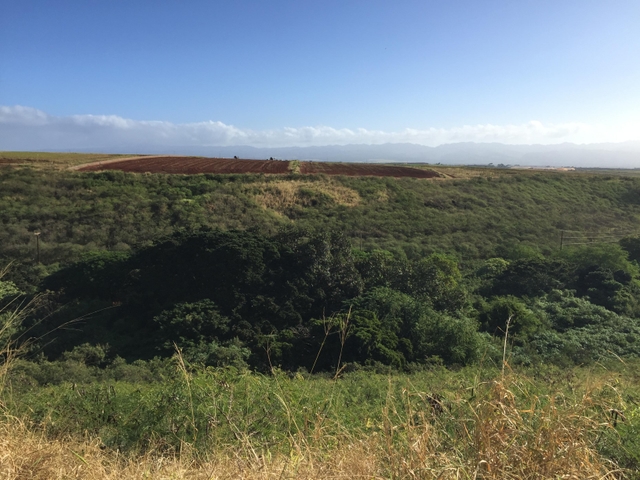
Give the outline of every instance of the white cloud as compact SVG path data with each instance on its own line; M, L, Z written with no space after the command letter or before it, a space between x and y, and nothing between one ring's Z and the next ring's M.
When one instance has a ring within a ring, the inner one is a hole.
M434 146L446 143L465 142L495 142L514 144L577 142L611 141L606 130L581 123L546 124L536 121L518 125L494 125L490 124L468 125L452 128L407 129L392 132L360 128L354 129L339 129L327 126L307 127L287 127L269 130L254 130L238 128L218 121L178 124L161 121L137 121L113 115L76 115L64 117L53 116L34 108L21 106L0 106L0 150L77 149L94 148L98 149L135 147L210 146L248 145L258 147L310 146L356 144L411 143ZM629 128L629 134L636 138L616 138L615 141L638 139L636 130Z
M45 113L32 107L15 106L11 107L7 106L0 106L0 124L30 126L46 125L50 117Z

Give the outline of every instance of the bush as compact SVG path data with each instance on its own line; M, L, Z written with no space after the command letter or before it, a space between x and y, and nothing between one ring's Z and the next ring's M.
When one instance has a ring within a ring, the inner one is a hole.
M497 336L504 336L506 331L506 322L510 320L509 332L519 341L525 341L529 337L547 326L542 317L530 310L524 302L512 296L506 296L504 297L495 297L488 301L480 301L476 307L478 311L478 317L480 324L482 330Z

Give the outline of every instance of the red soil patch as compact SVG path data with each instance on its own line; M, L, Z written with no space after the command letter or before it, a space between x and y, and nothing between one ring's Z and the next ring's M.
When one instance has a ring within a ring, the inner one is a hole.
M289 161L267 160L255 160L193 157L150 157L104 163L97 163L84 166L78 170L83 171L118 170L129 172L143 173L147 172L154 173L188 174L207 173L221 174L242 173L256 173L283 174L288 172L289 166Z
M225 174L259 173L272 174L284 174L289 173L290 162L278 160L257 160L220 158L163 156L152 156L148 157L137 157L119 160L117 159L80 166L77 170L86 171L119 170L128 172L143 173L195 174L202 173ZM356 176L431 178L439 177L442 175L430 170L409 167L359 163L300 162L300 174L318 174Z
M399 166L390 166L373 164L357 163L335 163L313 162L302 162L300 166L300 173L307 174L314 174L321 173L329 175L364 176L404 177L421 178L430 178L441 177L438 173L430 170Z

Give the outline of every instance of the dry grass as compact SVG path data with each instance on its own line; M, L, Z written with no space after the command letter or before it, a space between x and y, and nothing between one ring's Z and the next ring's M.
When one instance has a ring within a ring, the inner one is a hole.
M432 180L459 180L477 178L492 178L522 176L549 175L558 175L558 174L575 176L584 174L583 171L570 171L559 169L515 168L495 168L484 166L455 166L422 164L408 164L413 167L432 170L438 173L441 177L436 177ZM624 175L624 171L617 171ZM590 173L598 173L594 171Z
M277 181L255 183L248 186L257 204L266 209L282 213L291 208L297 206L307 207L326 198L336 204L351 207L358 205L361 200L359 194L355 191L329 180L322 182L317 182L298 180L279 180Z
M198 461L187 451L175 456L157 456L152 453L138 458L125 458L115 453L102 451L98 440L79 442L71 439L49 440L42 434L34 434L17 422L3 424L0 430L0 477L4 480L60 480L69 478L102 480L121 479L212 479L230 478L263 479L360 478L379 478L371 452L367 451L365 444L354 445L322 455L311 457L301 452L292 451L291 456L276 456L262 455L248 458L229 449L216 453L214 458Z
M323 435L322 426L310 432L306 438L301 434L290 436L287 453L272 454L243 435L236 445L222 446L211 452L193 452L188 443L173 455L160 455L152 450L143 456L126 457L115 452L101 449L100 439L49 438L45 432L38 432L7 416L0 424L0 478L5 480L32 479L208 479L231 478L256 479L323 479L327 478L400 479L623 479L622 472L598 454L594 447L600 432L610 427L604 413L612 400L607 400L607 385L584 391L575 402L563 396L539 398L522 392L528 387L526 380L512 376L488 386L482 398L476 401L461 400L444 408L424 408L433 401L415 393L405 392L410 421L389 406L381 429L367 436L355 436L346 431L341 435Z
M34 168L51 169L60 170L88 163L101 162L128 157L132 155L124 155L91 153L87 154L73 153L30 152L0 152L0 166L6 165L23 166L30 166Z
M541 399L534 396L529 397L530 405L518 405L514 393L501 382L496 382L491 392L491 398L476 408L476 425L474 436L478 473L484 478L518 479L525 478L537 479L556 478L578 479L597 478L616 478L619 473L615 467L600 457L595 448L595 433L611 426L594 415L591 397L587 392L577 404L562 396ZM510 387L519 387L515 381Z
M414 168L431 170L437 173L440 176L429 179L437 181L457 179L467 179L480 177L487 178L493 178L513 174L515 170L483 167L434 165L430 164L401 164L404 166L408 166Z

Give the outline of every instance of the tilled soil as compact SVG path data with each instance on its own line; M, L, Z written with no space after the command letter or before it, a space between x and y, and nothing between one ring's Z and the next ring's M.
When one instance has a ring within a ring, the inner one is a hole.
M153 157L111 162L103 164L98 163L84 166L78 170L83 171L118 170L129 172L146 173L196 174L201 173L217 173L221 174L240 173L258 173L281 174L287 173L289 169L289 161L267 160L254 160L196 157Z
M321 173L329 175L366 176L399 177L426 178L432 178L441 177L438 173L430 170L399 166L393 166L359 163L335 163L313 162L303 162L300 166L300 172L304 174L316 174Z
M153 156L93 163L79 167L79 171L119 170L128 172L145 173L193 174L203 173L226 174L258 173L273 174L283 174L290 173L290 162L279 160L258 160L198 157ZM400 166L394 166L360 163L300 162L299 174L316 174L358 176L404 177L421 178L434 178L442 176L431 170Z

